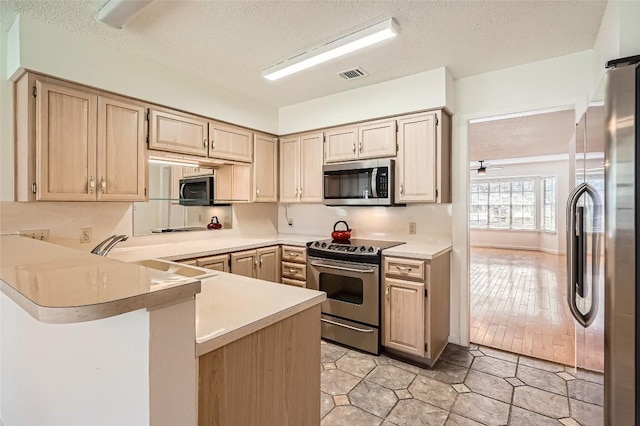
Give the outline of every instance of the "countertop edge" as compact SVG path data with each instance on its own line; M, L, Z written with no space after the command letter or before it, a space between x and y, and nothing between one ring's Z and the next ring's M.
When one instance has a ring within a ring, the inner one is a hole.
M445 248L435 252L427 253L420 253L412 251L402 251L402 245L389 249L382 250L382 255L385 256L403 257L405 258L425 260L431 260L436 258L444 254L452 251L452 246Z
M112 301L89 305L62 307L50 307L38 305L7 283L0 279L0 290L25 311L39 322L51 324L67 324L84 322L108 318L141 309L151 310L163 306L174 304L193 297L201 291L201 282L196 279L178 286L150 292Z
M199 257L211 256L248 250L263 248L278 245L288 245L293 246L306 247L306 242L299 242L283 239L276 239L272 240L250 243L237 246L232 248L228 247L207 250L190 253L168 256L162 256L161 258L165 260L176 261L184 260Z
M202 342L196 342L196 355L199 357L249 335L310 308L319 304L326 300L326 294L320 294L289 307L275 313L262 318L221 335Z

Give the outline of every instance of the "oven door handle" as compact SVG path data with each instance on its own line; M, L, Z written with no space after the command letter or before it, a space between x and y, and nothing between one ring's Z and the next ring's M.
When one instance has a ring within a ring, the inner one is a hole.
M334 325L342 327L359 332L366 333L372 333L375 331L372 329L364 329L337 322L333 321L323 318L321 318L321 322L323 322Z
M310 264L313 266L331 269L333 269L352 272L365 273L374 273L377 271L373 268L366 268L360 269L352 268L337 266L332 265L319 262L312 261Z

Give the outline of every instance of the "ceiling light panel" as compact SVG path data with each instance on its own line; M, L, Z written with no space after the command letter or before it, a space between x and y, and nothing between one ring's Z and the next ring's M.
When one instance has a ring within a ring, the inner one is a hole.
M336 40L292 58L266 69L262 73L263 77L270 80L275 80L309 68L366 47L394 37L399 33L399 27L392 17L384 21Z
M96 13L96 19L106 24L115 28L120 29L124 26L124 24L154 0L110 0Z

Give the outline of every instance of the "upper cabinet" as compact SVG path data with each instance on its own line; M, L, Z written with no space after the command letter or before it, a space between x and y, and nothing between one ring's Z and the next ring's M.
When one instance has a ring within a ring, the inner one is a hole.
M150 111L149 138L149 148L153 149L193 155L206 156L208 146L207 121L199 117L174 111L167 110L154 107Z
M209 157L219 159L223 159L244 162L251 162L253 155L253 143L252 132L242 128L215 122L209 122L209 137L210 141L209 148Z
M55 201L144 201L146 197L145 116L146 110L144 105L124 98L105 96L99 92L49 78L26 74L16 83L16 197L18 201L50 200Z
M386 157L392 157L396 155L396 119L387 119L363 123L357 126L349 126L331 129L327 130L325 134L326 139L325 148L325 163L349 161L359 159L364 159Z
M451 123L450 116L444 111L435 111L406 116L398 118L398 151L396 163L396 200L401 203L424 202L436 202L447 203L451 202Z
M314 203L322 202L322 172L323 136L321 132L281 137L280 144L280 202L287 203L297 203L301 202Z
M253 202L278 202L277 186L278 179L277 166L277 138L262 134L254 133L254 151L253 174Z

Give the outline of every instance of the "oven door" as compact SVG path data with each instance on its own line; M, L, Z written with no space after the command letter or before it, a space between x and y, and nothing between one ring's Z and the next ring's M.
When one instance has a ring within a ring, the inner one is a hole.
M317 290L327 292L327 298L322 305L322 312L334 316L375 326L379 326L379 299L380 295L379 272L379 266L374 264L367 264L326 259L314 257L308 257L308 287Z

